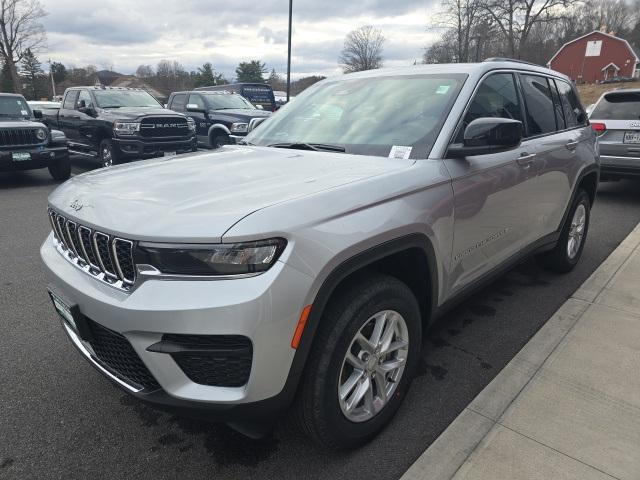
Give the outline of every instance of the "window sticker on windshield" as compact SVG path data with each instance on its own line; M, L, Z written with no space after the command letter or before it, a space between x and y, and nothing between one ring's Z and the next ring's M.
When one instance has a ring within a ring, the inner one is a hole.
M438 86L435 93L438 94L442 95L446 94L449 90L450 89L450 85L441 85L439 86Z
M28 115L28 111L24 110L21 110L21 114L24 115Z
M412 150L412 146L399 146L393 145L389 154L389 158L404 159L409 159Z

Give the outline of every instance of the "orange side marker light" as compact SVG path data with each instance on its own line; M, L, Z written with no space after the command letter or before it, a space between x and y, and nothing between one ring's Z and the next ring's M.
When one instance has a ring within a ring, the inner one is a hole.
M302 311L301 315L295 330L291 343L291 348L297 349L300 343L302 335L304 331L311 309L312 305L307 305Z

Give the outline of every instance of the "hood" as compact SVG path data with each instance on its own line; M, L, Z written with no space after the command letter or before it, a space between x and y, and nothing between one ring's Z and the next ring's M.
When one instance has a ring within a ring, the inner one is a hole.
M24 120L17 119L5 117L0 117L0 128L46 128L44 124L39 122L24 119Z
M115 120L133 120L149 116L177 117L184 118L183 114L170 110L159 107L156 108L152 107L120 107L122 108L100 109L100 116L112 118Z
M218 150L162 159L155 159L93 171L74 177L56 189L49 197L50 205L83 224L99 228L127 238L152 241L218 242L229 228L244 217L258 210L346 184L409 167L414 161L324 152L304 151L262 147L228 146Z
M271 112L255 109L224 109L222 110L211 110L211 116L219 121L224 120L231 122L239 120L247 122L253 118L264 118L270 116Z

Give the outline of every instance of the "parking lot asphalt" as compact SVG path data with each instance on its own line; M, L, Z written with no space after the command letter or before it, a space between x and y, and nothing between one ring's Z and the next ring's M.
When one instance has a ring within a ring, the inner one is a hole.
M279 479L319 478L390 479L398 478L476 396L640 221L640 183L629 181L601 184L593 212L589 236L580 264L569 275L555 275L540 270L533 261L523 263L443 318L427 335L419 372L404 404L391 424L373 441L359 450L346 453L327 452L313 445L284 418L270 437L259 441L250 440L224 426L179 418L147 408L113 386L82 359L65 337L48 299L38 249L50 229L45 215L46 197L57 186L43 170L14 174L0 174L0 362L0 479L60 478L122 478L152 479L169 478L191 479L202 478L229 479L242 478ZM86 160L74 161L74 174L87 169Z

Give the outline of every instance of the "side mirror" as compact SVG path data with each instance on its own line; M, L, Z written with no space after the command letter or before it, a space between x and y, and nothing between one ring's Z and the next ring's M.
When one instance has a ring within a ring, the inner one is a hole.
M41 119L43 118L43 114L41 110L33 110L32 112L35 119Z
M205 109L200 107L196 104L187 104L186 107L186 111L191 112L197 112L204 113L205 111Z
M455 158L463 158L469 156L496 153L513 149L518 147L522 141L523 133L523 129L522 122L510 119L488 117L486 118L479 118L469 123L464 132L463 143L450 145L448 151L448 156Z

